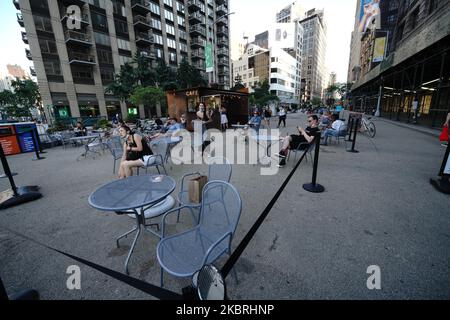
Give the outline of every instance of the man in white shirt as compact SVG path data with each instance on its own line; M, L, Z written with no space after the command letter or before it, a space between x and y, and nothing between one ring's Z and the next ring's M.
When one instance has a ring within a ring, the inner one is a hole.
M283 121L283 124L285 128L286 126L286 114L287 114L285 109L283 108L285 107L281 107L279 111L279 122L277 127L278 129Z
M327 145L328 137L332 136L336 137L340 135L343 130L344 130L345 124L343 121L339 120L337 115L333 113L332 117L332 121L331 128L326 129L324 133L324 141L322 145Z

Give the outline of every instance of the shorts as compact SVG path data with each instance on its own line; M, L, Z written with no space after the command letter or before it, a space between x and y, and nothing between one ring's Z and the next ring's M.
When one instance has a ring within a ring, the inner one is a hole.
M296 150L302 142L303 143L307 143L306 139L302 136L298 135L291 135L292 140L290 144L290 148L292 151L292 149ZM301 150L305 150L309 147L307 145L303 145L300 149Z
M152 155L147 155L142 158L144 159L140 159L143 161L144 165L151 165L155 163L156 159L156 157Z

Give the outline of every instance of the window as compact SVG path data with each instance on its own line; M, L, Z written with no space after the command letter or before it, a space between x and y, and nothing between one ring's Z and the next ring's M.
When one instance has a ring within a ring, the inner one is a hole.
M160 15L160 9L159 5L152 2L150 2L150 11L155 14Z
M174 20L173 13L167 10L167 9L163 10L165 11L165 18L173 22Z
M169 62L174 63L178 62L177 61L177 54L173 52L169 52Z
M153 18L151 20L151 24L153 28L160 30L161 30L161 21L157 19Z
M396 1L389 1L389 11L392 11L398 9L398 2Z
M128 26L126 22L121 20L115 19L114 20L116 32L118 34L124 34L128 36Z
M179 43L179 47L180 51L182 51L187 52L188 50L188 49L187 45L183 43Z
M179 30L179 38L185 40L187 40L187 33L184 31L183 30Z
M119 61L120 65L123 65L127 63L130 63L132 59L131 57L119 55Z
M166 32L172 35L175 35L175 31L174 27L168 24L166 24Z
M58 54L56 46L56 42L53 40L49 40L40 38L38 39L40 47L42 53L53 54Z
M114 73L114 68L100 68L100 72L103 85L105 85L113 82L114 81L114 77L115 71Z
M438 6L438 0L429 0L429 14L433 13L436 10Z
M93 80L93 75L91 69L83 67L73 66L72 69L72 76L73 74L74 81L92 80Z
M167 44L169 48L175 49L177 48L176 43L176 41L172 39L168 38L167 40Z
M164 59L164 57L163 50L159 48L157 48L156 50L155 48L156 57L160 59Z
M113 61L112 52L108 50L98 49L97 48L97 52L99 64L113 64Z
M270 83L275 84L277 83L277 79L275 78L271 78Z
M164 0L164 4L169 5L167 6L173 7L173 3L172 0Z
M163 45L163 39L161 35L154 34L154 39L155 43L162 45Z
M119 49L131 51L131 49L130 42L122 39L117 39L118 47Z
M61 69L59 60L46 60L45 62L44 60L44 65L45 71L47 75L61 75Z
M177 1L177 6L176 4L177 10L178 11L179 11L183 13L185 12L185 8L183 4Z
M177 21L179 25L184 26L185 26L185 18L180 16L177 16Z
M105 0L89 0L89 3L94 6L99 7L103 9L105 9Z
M94 32L95 43L106 46L111 46L110 39L109 35L97 32Z
M123 16L124 17L126 16L125 7L123 4L116 0L114 0L112 1L113 5L113 13L117 15Z
M91 17L94 29L97 29L108 32L107 19L105 15L94 12L91 12Z
M411 30L416 28L418 24L419 14L419 8L418 8L411 14L410 21Z
M33 15L35 16L33 16L36 28L36 30L51 32L52 32L52 27L50 18L39 16Z

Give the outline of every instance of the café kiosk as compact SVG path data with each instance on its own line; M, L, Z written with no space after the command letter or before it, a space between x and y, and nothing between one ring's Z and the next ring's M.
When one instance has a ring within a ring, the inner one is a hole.
M197 87L195 88L166 92L169 112L169 117L173 117L180 121L181 115L185 114L187 122L187 130L193 131L193 120L197 119L197 113L199 105L202 101L206 108L206 113L212 115L212 122L208 124L208 129L213 128L220 130L220 111L223 106L227 111L227 115L230 125L239 123L243 124L248 122L249 109L248 102L248 93L223 90L212 88Z

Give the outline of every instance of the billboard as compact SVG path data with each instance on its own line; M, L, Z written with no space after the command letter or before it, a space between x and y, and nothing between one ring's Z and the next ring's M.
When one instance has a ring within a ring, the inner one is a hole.
M380 0L360 0L360 5L361 7L359 21L359 32L364 33L373 22L375 19L376 28L380 28L380 14L381 16L380 7Z
M288 48L295 48L295 23L278 23L271 26L269 30L269 47L283 48L281 49Z
M375 41L373 57L373 62L380 62L384 60L386 44L386 37L382 37L380 38L376 38Z

